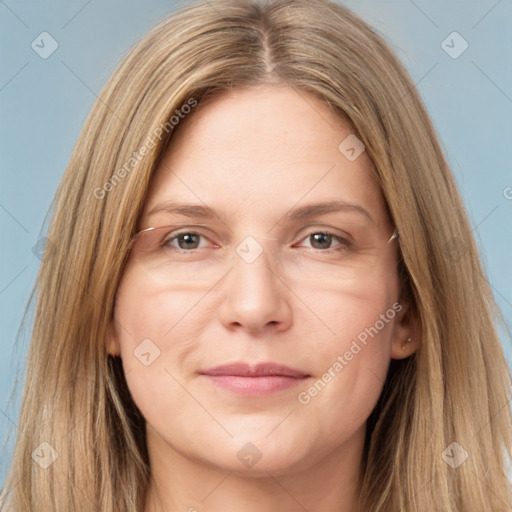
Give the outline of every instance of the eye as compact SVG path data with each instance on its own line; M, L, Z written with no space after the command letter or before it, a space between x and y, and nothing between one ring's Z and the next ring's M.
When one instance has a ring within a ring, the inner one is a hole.
M342 237L336 235L330 232L324 231L319 231L311 233L305 238L302 240L309 240L310 244L309 247L319 250L325 250L332 249L339 250L348 248L352 245L350 241ZM335 241L339 243L333 247L332 244Z
M199 233L186 231L186 232L177 233L163 241L162 246L166 247L170 247L186 251L200 248L200 239L209 240Z
M184 231L167 236L161 243L161 247L188 252L198 249L208 247L209 239L200 233L191 231ZM347 249L351 246L351 242L347 239L327 231L317 231L310 234L303 239L300 246L309 247L313 249L325 252L332 249L337 250ZM309 241L309 244L303 245L305 241ZM201 243L201 239L206 242Z

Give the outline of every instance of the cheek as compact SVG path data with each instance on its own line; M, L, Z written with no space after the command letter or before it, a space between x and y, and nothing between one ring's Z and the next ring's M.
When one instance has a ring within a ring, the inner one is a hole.
M186 338L193 340L202 328L200 322L201 318L193 314L206 290L202 287L195 287L188 285L174 285L171 290L168 283L163 283L148 275L128 269L124 276L117 293L115 315L120 342L121 351L128 355L145 339L149 339L164 352L165 347L172 341L173 346L181 340L185 341L181 335L177 338L176 333L185 331L190 335ZM194 321L189 320L194 316Z
M324 286L314 295L310 295L308 299L310 303L314 304L315 312L326 328L323 332L325 341L319 348L321 353L332 354L332 350L341 351L349 350L353 340L366 349L358 353L358 359L366 359L372 354L391 354L391 337L396 315L402 307L397 303L398 291L398 278L383 268L381 272L373 274L367 278L364 282L343 284L334 283Z
M378 376L384 378L391 351L391 335L395 310L392 306L397 295L397 279L383 268L367 278L364 283L325 283L317 290L298 282L292 283L294 291L301 301L291 299L290 306L293 310L293 328L300 337L300 350L309 353L313 372L321 375L337 360L337 356L346 354L346 359L350 366L364 365ZM207 348L201 340L209 337L203 332L217 322L216 315L221 297L216 297L214 293L206 298L204 286L178 285L169 290L169 286L128 268L118 290L115 315L122 359L126 372L139 371L146 362L171 369L185 366L190 353L200 350L203 354Z
M318 294L314 303L324 322L329 328L321 339L316 339L313 353L316 372L314 381L309 387L302 389L298 397L299 402L311 411L324 411L323 418L329 417L333 423L326 428L336 428L336 423L349 420L352 425L361 424L367 418L377 401L386 377L390 361L395 321L401 307L396 300L398 296L398 280L390 273L388 277L368 280L364 285L341 291L335 286Z
M118 290L116 299L115 318L121 358L128 385L138 406L143 409L146 402L154 402L155 395L151 395L156 390L168 389L172 382L171 376L175 368L179 368L189 352L194 349L194 345L202 330L201 315L193 315L203 291L191 289L175 289L169 290L169 286L157 281L146 275L127 269Z
M196 405L186 391L187 385L184 381L181 372L190 352L195 350L196 342L200 337L202 326L198 321L202 316L195 314L195 305L204 293L191 289L174 289L169 292L169 287L155 281L148 277L127 269L118 290L116 301L115 316L121 358L128 388L135 403L149 425L177 440L182 436L185 444L187 436L191 436L197 426L190 411Z

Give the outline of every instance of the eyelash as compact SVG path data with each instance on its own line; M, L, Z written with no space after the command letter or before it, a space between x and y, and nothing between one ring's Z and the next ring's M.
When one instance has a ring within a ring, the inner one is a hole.
M316 249L312 247L309 249L322 253L328 253L328 254L339 251L348 249L352 247L353 243L346 238L340 236L330 231L324 230L318 230L316 231L312 231L300 240L301 242L309 238L315 234L321 234L331 236L333 240L337 240L340 244L331 248L323 249ZM205 235L194 231L182 231L172 235L172 236L163 240L162 245L164 247L168 246L177 252L182 253L193 253L199 250L198 248L188 250L172 246L170 243L175 240L181 235L196 235L209 240Z

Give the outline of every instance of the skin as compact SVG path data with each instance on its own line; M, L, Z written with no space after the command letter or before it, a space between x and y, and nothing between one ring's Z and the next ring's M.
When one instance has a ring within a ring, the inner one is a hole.
M109 342L109 353L121 356L130 392L146 420L152 478L145 511L285 511L360 512L356 505L366 422L380 395L390 359L410 356L418 347L419 334L407 304L374 336L308 404L299 403L298 394L320 379L360 333L372 325L400 299L400 289L396 266L398 251L397 241L386 243L395 228L387 216L383 197L370 176L371 162L365 152L351 162L337 148L353 130L315 96L283 86L271 85L232 91L198 107L179 126L152 181L139 228L171 225L206 236L194 254L174 256L174 263L163 267L141 256L131 256L118 291L114 318L121 327ZM240 361L281 363L311 375L296 386L264 396L244 397L218 387L198 372L202 369ZM293 223L284 216L294 207L338 198L364 207L374 222L354 210L330 213ZM347 233L359 243L353 251L326 253L312 245L310 234L327 231ZM214 207L220 217L188 218L163 211L149 215L156 205L169 200ZM264 251L249 264L235 250L248 235L258 242ZM159 348L159 356L146 367L133 353L145 338ZM236 454L249 442L258 448L262 458L251 467L244 465Z

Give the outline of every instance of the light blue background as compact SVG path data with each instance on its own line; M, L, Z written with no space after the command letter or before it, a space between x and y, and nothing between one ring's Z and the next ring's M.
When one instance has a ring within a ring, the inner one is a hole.
M1 235L0 296L1 331L0 384L0 483L4 481L14 439L3 445L9 429L16 431L19 398L8 404L16 373L23 363L30 332L29 328L25 329L15 347L16 334L39 264L31 249L39 239L45 214L66 166L74 143L96 96L121 57L136 40L180 2L157 0L142 1L126 0L106 1L6 0L0 3L1 66L0 71L0 231ZM512 325L512 222L512 199L505 198L505 190L512 185L512 60L509 55L512 44L512 2L505 0L454 1L402 0L393 1L352 0L344 2L371 24L392 44L407 67L426 103L445 148L466 204L497 301L505 316L508 326ZM441 48L441 42L453 31L458 31L470 45L458 59L453 59ZM31 48L31 44L42 31L50 33L60 46L49 58L43 59ZM512 359L510 343L502 332L507 358Z

